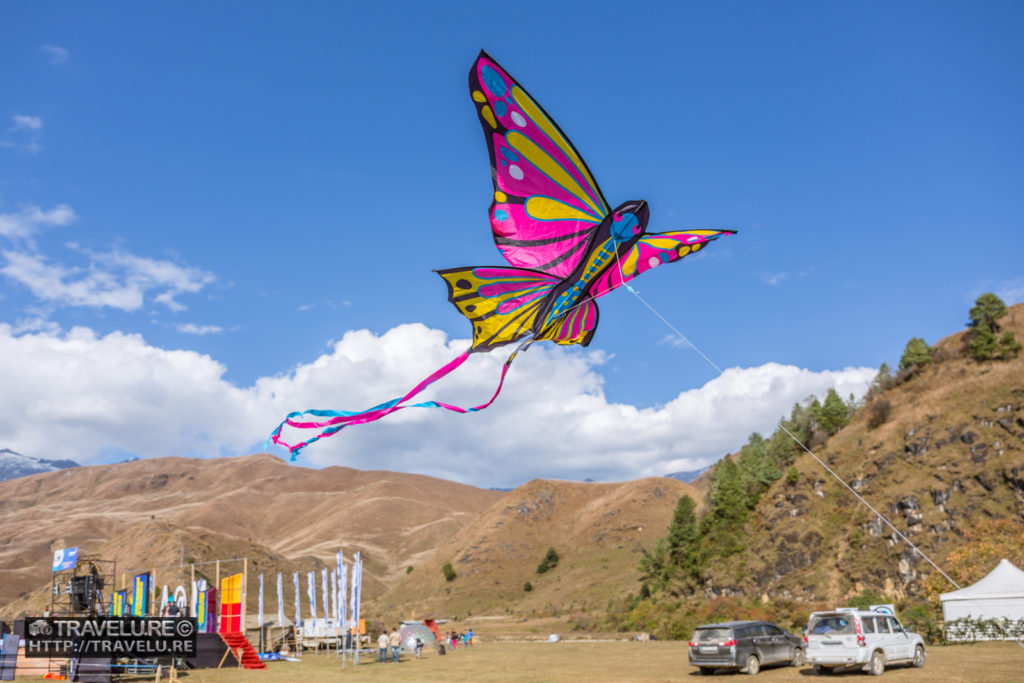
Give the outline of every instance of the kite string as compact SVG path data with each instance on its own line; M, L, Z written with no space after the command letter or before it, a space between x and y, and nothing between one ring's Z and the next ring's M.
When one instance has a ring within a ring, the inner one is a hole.
M886 518L788 429L787 429L780 418L778 426L802 449L807 453L890 528L902 540L959 590L961 586L902 533ZM757 408L764 407L728 376L724 372L719 366L649 303L630 285L626 284L627 290L631 293L685 343L691 348L712 367L736 390ZM625 279L617 247L615 253L620 275L620 283L625 284Z
M953 585L958 589L962 587L903 534L881 513L865 499L838 474L823 461L806 445L788 429L780 419L778 426L786 434L802 449L806 452L837 480L854 496L884 522L899 538L905 542ZM732 387L749 401L757 408L765 407L735 382L716 364L668 321L636 291L632 291L633 295L662 321L686 343L692 348L728 382Z
M850 493L888 526L897 537L908 545L956 588L961 589L961 585L935 563L931 558L912 542L884 516L786 427L780 418L778 427L847 489ZM657 317L712 367L738 392L757 408L765 407L735 382L699 348L664 317L633 288L627 285L627 289ZM1024 643L1021 638L1014 638L1009 634L999 618L989 614L992 620L999 628L1005 639L1011 639L1024 649Z

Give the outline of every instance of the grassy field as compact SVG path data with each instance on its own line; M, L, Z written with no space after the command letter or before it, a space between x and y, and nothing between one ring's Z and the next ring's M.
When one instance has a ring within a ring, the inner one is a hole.
M375 655L362 656L359 666L348 665L342 670L340 660L331 655L306 655L301 663L269 662L267 671L228 670L200 670L183 673L179 678L185 683L282 683L294 681L346 680L391 681L671 681L686 677L700 678L696 669L688 665L686 642L590 642L564 641L559 643L535 642L482 642L470 648L461 648L444 656L426 653L420 661L405 655L399 664L378 664ZM983 644L930 648L925 669L895 667L886 671L884 680L901 681L1000 683L1024 678L1024 648L1012 643L987 643ZM797 669L783 667L763 670L756 680L775 681L797 681L817 678L810 666ZM865 674L849 673L827 676L833 680L855 680ZM719 673L712 680L731 678L729 674Z

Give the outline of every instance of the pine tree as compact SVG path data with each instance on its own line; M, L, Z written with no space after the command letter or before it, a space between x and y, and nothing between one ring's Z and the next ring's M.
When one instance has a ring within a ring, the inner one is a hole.
M992 293L986 293L976 299L975 306L970 309L969 314L971 321L967 326L977 328L985 326L994 334L1000 329L996 321L1007 313L1006 305L999 297Z
M932 360L933 349L922 339L915 337L909 340L900 361L899 366L899 370L909 370L915 367L923 366Z
M694 553L698 539L697 528L696 505L692 498L687 495L682 495L678 501L668 533L668 555L673 563L687 572L691 571L695 565Z
M746 519L747 509L747 495L742 484L742 477L741 472L737 464L727 457L722 459L714 468L712 477L711 504L711 516L715 519L724 521L741 523Z
M819 425L828 435L833 435L849 423L849 408L834 389L829 389L827 396L819 412Z
M968 337L968 352L979 361L1015 357L1022 347L1011 330L1005 330L1001 336L996 337L1000 330L997 320L1006 315L1007 309L1003 301L993 293L986 293L979 297L969 312L971 322L967 326L972 328Z

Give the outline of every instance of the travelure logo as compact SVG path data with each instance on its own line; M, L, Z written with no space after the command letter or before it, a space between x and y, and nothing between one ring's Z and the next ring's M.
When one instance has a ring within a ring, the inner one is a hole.
M192 656L196 654L197 628L195 618L97 617L41 617L26 619L25 655L30 657L75 656Z

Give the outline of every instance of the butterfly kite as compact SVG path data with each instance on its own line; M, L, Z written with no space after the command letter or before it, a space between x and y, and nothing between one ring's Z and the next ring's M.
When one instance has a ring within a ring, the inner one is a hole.
M437 271L447 284L449 301L473 324L473 342L469 349L422 381L405 395L363 411L312 410L292 413L272 432L270 440L289 449L293 459L301 449L348 426L368 423L407 407L435 407L463 413L483 410L496 400L514 356L532 342L548 340L565 345L589 345L599 321L596 300L650 269L682 258L732 230L701 229L647 234L649 211L646 201L627 201L612 210L578 151L550 116L494 59L482 51L469 73L469 91L483 129L490 160L494 191L489 213L495 244L510 265L454 268ZM504 364L496 391L488 402L468 409L434 401L407 404L409 400L465 362L470 354L517 342L521 343ZM312 431L311 437L292 445L281 440L283 426Z

